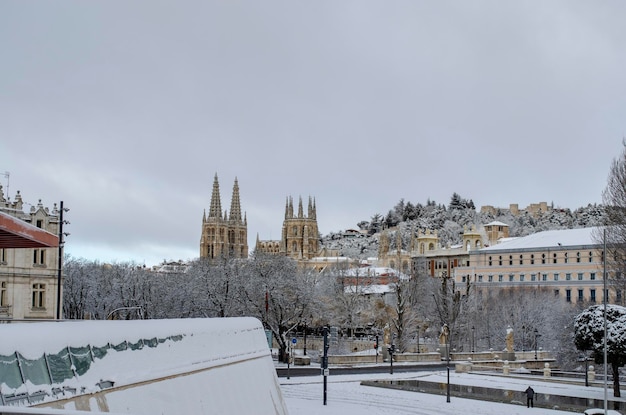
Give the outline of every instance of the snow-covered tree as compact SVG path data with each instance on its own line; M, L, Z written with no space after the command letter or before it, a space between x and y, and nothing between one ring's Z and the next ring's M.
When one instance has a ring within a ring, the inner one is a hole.
M611 368L613 376L614 397L620 397L619 368L626 364L626 308L621 306L606 304L606 345L607 363ZM591 351L595 362L599 364L604 363L605 315L604 305L595 305L586 309L575 317L574 327L575 335L574 340L577 350Z
M285 361L290 332L312 314L313 296L315 280L310 276L310 270L299 268L294 260L284 256L267 254L256 252L251 261L247 262L243 275L241 288L238 295L245 307L245 312L258 318L262 321L266 329L271 330L279 347L279 360Z

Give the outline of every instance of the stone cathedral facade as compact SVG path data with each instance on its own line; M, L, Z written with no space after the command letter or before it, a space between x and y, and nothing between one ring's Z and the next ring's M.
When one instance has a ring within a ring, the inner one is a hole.
M240 200L238 181L236 177L234 182L231 201L230 212L226 210L222 211L218 177L215 173L209 211L208 216L204 210L202 222L202 229L200 241L200 258L218 259L221 258L248 258L247 232L247 219L245 214L242 215Z
M256 247L256 251L287 256L299 261L305 261L317 256L320 250L319 233L317 220L315 199L309 198L306 216L304 212L302 198L300 198L297 209L297 213L295 213L293 199L292 197L288 197L286 202L284 219L282 229L281 240L260 240L257 235Z

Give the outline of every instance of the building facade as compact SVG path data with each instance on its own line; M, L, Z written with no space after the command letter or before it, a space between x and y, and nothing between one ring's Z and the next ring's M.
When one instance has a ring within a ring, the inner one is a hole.
M218 177L215 173L209 211L208 216L204 210L202 222L202 228L200 242L200 258L218 259L221 258L248 258L247 232L247 219L245 214L242 215L238 182L237 178L235 178L232 194L230 212L226 211L222 211Z
M16 248L0 248L0 317L1 321L29 319L53 319L57 317L57 310L60 318L62 308L58 303L58 299L63 297L58 284L59 274L59 251L58 247ZM19 191L17 193L13 202L5 197L2 186L0 184L0 212L54 235L58 235L60 220L60 211L55 203L52 210L43 206L40 199L37 205L32 205L27 213L23 210L25 204Z
M480 289L539 287L551 289L555 296L571 303L601 303L603 299L603 247L594 240L594 235L598 233L598 228L574 229L544 231L523 237L513 238L499 244L470 252L467 263L454 269L454 278L457 283L469 283ZM621 303L623 294L619 289L613 287L608 289L608 301Z
M285 212L280 241L276 240L260 240L257 235L256 247L256 251L271 254L276 254L288 256L298 261L308 261L318 256L320 252L320 241L317 219L316 205L315 200L309 197L306 216L304 212L302 197L299 200L297 211L295 214L293 198L289 196L286 201Z

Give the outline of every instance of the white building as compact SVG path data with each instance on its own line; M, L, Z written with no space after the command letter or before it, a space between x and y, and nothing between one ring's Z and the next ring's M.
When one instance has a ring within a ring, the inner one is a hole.
M14 203L7 200L0 184L0 233L2 237L0 241L0 319L4 321L22 319L54 319L62 313L58 299L62 297L58 290L59 268L58 226L61 215L56 203L51 211L40 202L31 206L28 212L23 212L24 203L18 190Z

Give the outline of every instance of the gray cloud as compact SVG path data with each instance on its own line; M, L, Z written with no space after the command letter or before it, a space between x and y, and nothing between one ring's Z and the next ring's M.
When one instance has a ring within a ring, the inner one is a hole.
M14 0L0 4L0 49L4 52L0 75L0 171L11 171L11 197L18 188L31 204L41 197L47 206L61 199L72 208L68 253L96 258L154 262L197 255L202 212L209 204L213 174L219 173L223 206L229 207L233 180L239 178L243 209L247 211L251 244L256 236L279 238L285 196L316 196L320 228L324 233L347 228L377 212L384 213L400 199L446 203L454 191L481 204L504 206L545 201L572 208L600 201L611 159L618 154L624 133L625 91L623 46L626 34L622 21L626 6L617 0L596 4L580 1L537 3L490 1L464 2L281 2L165 2L73 1L41 3Z

